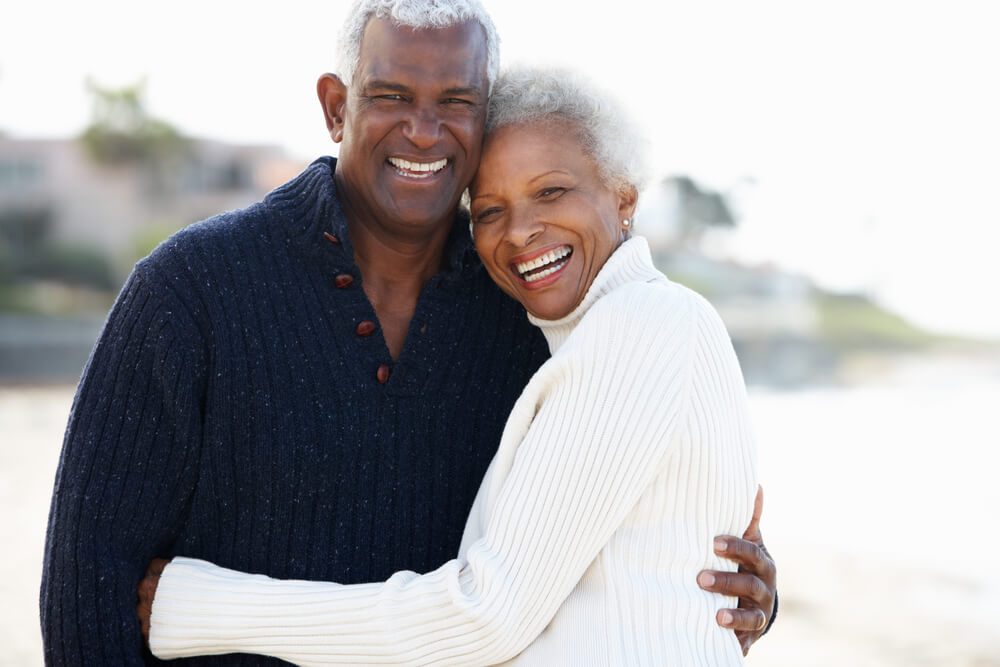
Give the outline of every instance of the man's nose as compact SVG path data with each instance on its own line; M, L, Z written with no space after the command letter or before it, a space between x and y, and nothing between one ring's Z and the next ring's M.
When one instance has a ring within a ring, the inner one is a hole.
M435 108L425 107L416 108L413 114L405 122L403 128L403 134L414 146L420 149L430 149L438 142L441 132L441 120Z

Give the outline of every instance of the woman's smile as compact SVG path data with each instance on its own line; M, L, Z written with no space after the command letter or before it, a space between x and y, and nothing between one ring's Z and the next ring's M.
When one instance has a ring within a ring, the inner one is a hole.
M552 284L559 278L571 259L573 250L571 246L563 244L553 248L545 248L536 252L513 258L511 262L511 268L527 289L538 289Z

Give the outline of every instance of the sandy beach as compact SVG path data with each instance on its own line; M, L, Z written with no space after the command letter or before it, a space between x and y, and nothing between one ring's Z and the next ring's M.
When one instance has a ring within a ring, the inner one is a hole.
M746 664L776 666L811 665L1000 667L1000 620L1000 577L987 565L1000 546L991 509L1000 506L1000 493L991 480L1000 465L998 429L989 416L1000 394L1000 382L991 376L976 382L961 374L951 383L935 373L936 383L910 381L860 389L779 393L751 392L752 408L760 442L766 494L764 525L767 542L780 564L781 617L772 632L754 647ZM72 386L0 388L0 539L5 546L0 562L0 641L4 645L0 665L37 665L43 663L36 602L48 505L65 423L72 399Z

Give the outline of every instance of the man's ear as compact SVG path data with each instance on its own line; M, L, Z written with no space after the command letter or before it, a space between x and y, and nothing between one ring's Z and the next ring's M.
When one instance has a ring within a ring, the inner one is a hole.
M317 94L322 107L329 134L335 143L342 141L344 129L344 115L347 99L347 87L336 74L326 73L321 76L317 83Z
M621 187L618 193L618 211L620 220L630 220L634 217L638 196L638 189L634 186L629 184Z

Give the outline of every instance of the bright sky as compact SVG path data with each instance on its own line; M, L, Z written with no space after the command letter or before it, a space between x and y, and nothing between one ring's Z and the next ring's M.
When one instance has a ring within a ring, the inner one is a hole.
M526 0L487 0L502 36L504 61L550 62L579 67L626 102L649 136L656 174L683 173L732 195L744 219L728 246L731 254L807 274L826 287L864 291L919 323L934 329L1000 337L1000 310L995 292L1000 285L1000 84L1000 4L990 0L787 0L783 1L637 0L591 3ZM175 1L167 4L101 0L27 3L7 3L0 26L0 129L19 137L69 136L88 122L87 75L106 86L128 84L145 75L151 111L191 134L245 142L282 144L304 159L332 151L313 91L317 75L333 68L333 46L347 3L343 0L266 2Z

